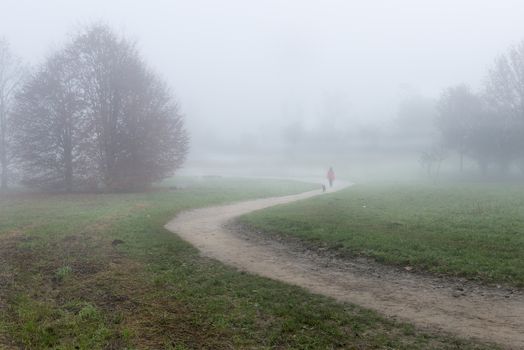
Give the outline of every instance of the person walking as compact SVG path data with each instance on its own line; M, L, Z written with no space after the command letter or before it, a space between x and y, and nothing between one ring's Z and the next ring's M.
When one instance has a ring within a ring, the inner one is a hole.
M333 168L334 167L330 167L327 173L327 178L329 182L329 186L332 187L333 187L333 183L335 179L335 174Z

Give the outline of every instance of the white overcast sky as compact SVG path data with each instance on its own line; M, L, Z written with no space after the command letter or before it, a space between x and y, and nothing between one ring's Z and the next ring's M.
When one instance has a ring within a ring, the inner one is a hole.
M477 88L494 58L524 37L524 1L492 0L386 0L382 1L324 0L151 0L147 1L121 0L0 0L0 36L7 38L16 53L32 64L40 63L47 53L60 46L71 32L80 25L101 20L113 26L117 31L137 40L142 53L152 67L169 82L176 94L196 143L212 135L222 139L260 132L270 132L300 118L314 124L315 117L322 112L324 96L339 96L348 103L347 123L375 123L394 116L402 90L408 87L422 94L435 97L447 86L463 82Z

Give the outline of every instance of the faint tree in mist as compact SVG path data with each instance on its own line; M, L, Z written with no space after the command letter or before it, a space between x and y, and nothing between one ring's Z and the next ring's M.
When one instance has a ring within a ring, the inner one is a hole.
M165 178L182 165L188 149L188 139L178 107L165 83L145 65L134 45L127 40L116 35L106 25L95 25L86 28L58 53L47 60L40 71L25 86L18 99L16 118L17 142L16 153L24 171L24 180L27 184L44 188L77 189L101 185L108 190L132 190L143 189L153 182Z
M519 160L524 164L524 41L521 41L519 44L509 50L506 55L502 55L496 60L494 65L488 73L486 81L486 88L485 95L490 111L497 119L497 124L499 136L497 145L499 150L499 164L502 169L507 168L510 163L514 160Z
M412 134L426 137L427 133L432 131L433 124L436 111L435 108L435 103L434 99L418 95L407 96L404 100L401 101L398 109L396 123L400 129L408 134L412 133Z
M464 156L468 156L476 161L482 174L487 174L489 166L494 165L498 166L500 175L507 175L514 164L519 161L524 173L524 40L520 44L510 49L508 53L497 58L493 66L488 72L482 94L478 95L465 86L461 85L449 88L442 93L438 105L437 126L441 135L441 140L446 148L457 152L460 157L460 169L462 170Z
M474 93L464 84L446 89L442 94L438 102L438 114L436 120L436 124L440 134L440 141L446 149L456 152L460 157L459 170L463 172L464 157L468 157L476 161L482 174L486 176L489 165L493 163L508 164L511 154L505 144L506 135L500 116L490 108L485 99ZM506 174L507 166L501 166L502 173Z
M431 146L434 132L434 123L436 112L435 102L433 99L418 95L412 95L407 97L400 103L395 121L395 132L396 143L403 146L408 149L419 149Z
M14 98L17 91L21 84L26 72L25 68L20 59L14 56L10 49L8 42L4 39L0 38L0 189L4 190L8 188L9 168L12 154L10 150L10 133L8 119L11 115Z
M437 126L440 132L443 144L449 149L458 152L460 161L459 168L461 172L463 171L464 157L469 151L472 151L473 133L482 109L482 103L479 97L470 91L468 87L464 85L452 87L447 89L442 93L437 105L438 114L436 120Z
M81 145L89 145L91 140L85 129L86 123L86 107L81 96L70 56L65 52L59 52L49 57L43 65L33 74L17 97L12 123L14 139L13 148L23 175L23 183L29 186L51 189L62 189L72 192L74 185L80 186L80 174L84 179L90 174L89 169L91 165L90 156Z
M89 107L88 118L91 124L91 131L97 146L97 162L103 183L109 188L117 190L145 187L152 182L165 178L182 165L188 149L188 139L178 107L165 83L146 66L132 43L115 35L106 25L96 25L86 29L74 42L71 49L77 65L85 101Z
M442 162L446 159L447 155L446 149L441 146L434 146L422 152L419 161L421 165L425 170L428 177L433 177L436 182L440 174L440 170Z

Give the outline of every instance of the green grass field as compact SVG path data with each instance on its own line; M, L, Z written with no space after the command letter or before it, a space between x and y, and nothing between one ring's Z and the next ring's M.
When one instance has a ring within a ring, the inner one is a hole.
M490 283L502 283L520 287L524 287L524 185L482 184L448 184L442 185L382 184L378 185L356 185L340 192L304 201L272 208L242 217L241 222L266 232L300 237L312 244L327 245L349 255L369 256L380 262L404 266L408 265L417 269L439 274L459 276Z
M327 298L312 295L299 288L238 272L211 260L199 257L196 250L164 229L163 225L180 210L251 198L299 192L310 189L311 185L280 181L210 179L203 181L176 178L155 191L138 194L81 194L61 195L13 193L0 198L0 348L6 349L271 349L493 349L485 346L421 332L408 325L386 320L371 312L352 305L341 305ZM350 192L307 203L316 204L353 196ZM185 187L172 191L167 186Z

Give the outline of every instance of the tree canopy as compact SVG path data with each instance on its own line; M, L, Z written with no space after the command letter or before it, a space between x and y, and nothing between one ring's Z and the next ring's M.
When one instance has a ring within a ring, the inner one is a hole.
M480 93L473 93L465 84L449 88L442 93L438 105L437 125L440 132L442 144L447 148L460 154L462 167L462 156L468 156L477 162L483 174L491 164L497 166L500 172L504 174L515 164L520 165L524 172L524 41L512 48L504 55L500 56L488 72L483 89Z
M115 191L143 189L152 183L170 175L183 164L188 148L188 136L178 107L168 87L144 62L132 42L115 34L108 26L98 24L86 28L79 33L63 48L47 58L24 86L17 98L13 121L13 126L16 142L13 149L21 168L25 184L47 189L78 190L101 188Z

